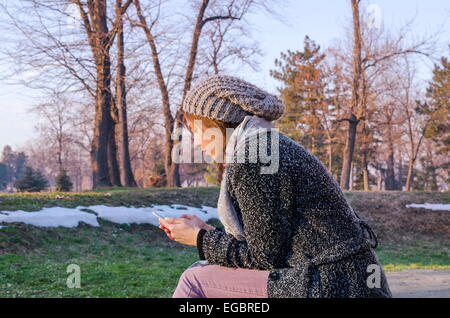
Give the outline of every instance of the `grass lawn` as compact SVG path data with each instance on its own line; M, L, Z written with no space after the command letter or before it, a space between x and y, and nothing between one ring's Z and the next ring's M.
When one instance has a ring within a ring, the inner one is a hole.
M0 297L170 297L180 275L184 269L198 259L196 249L192 247L184 247L165 238L159 229L151 225L119 225L100 220L101 228L93 228L86 225L73 229L53 228L41 229L19 223L2 229L11 247L9 251L0 256ZM66 271L69 264L76 264L80 266L81 276L81 288L67 289L66 282L69 275Z
M119 225L99 219L101 226L96 228L81 224L78 228L39 228L23 224L9 224L0 230L0 297L170 297L183 270L199 258L195 247L185 247L166 238L164 233L152 225ZM36 210L45 206L57 206L74 207L80 205L102 204L136 206L154 204L170 204L175 203L195 206L206 205L214 206L217 202L218 188L193 188L189 189L121 190L107 190L77 194L38 194L0 195L0 210ZM386 271L410 268L435 268L450 269L450 247L449 240L441 235L439 239L431 235L411 240L411 234L406 241L392 239L392 234L381 240L377 253ZM65 285L69 274L66 270L69 264L78 264L81 270L81 288L70 289ZM364 219L378 220L376 215L370 215ZM355 203L362 204L360 198ZM416 203L423 203L414 199Z

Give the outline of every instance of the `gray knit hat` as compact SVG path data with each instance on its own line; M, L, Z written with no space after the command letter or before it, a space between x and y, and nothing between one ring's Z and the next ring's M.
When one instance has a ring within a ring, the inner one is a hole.
M284 111L284 105L277 97L243 80L236 77L224 75L213 75L203 81L189 91L183 103L183 111L212 119L216 119L231 123L239 123L243 120L245 116L254 114L271 121L275 120L281 117Z

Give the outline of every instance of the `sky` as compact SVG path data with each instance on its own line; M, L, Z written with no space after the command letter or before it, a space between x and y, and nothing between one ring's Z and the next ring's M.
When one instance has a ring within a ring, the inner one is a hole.
M254 14L249 19L253 27L253 34L265 55L260 60L260 72L244 71L237 75L271 92L275 92L278 84L269 74L270 70L274 68L274 59L279 58L280 53L289 50L302 50L304 37L307 35L324 49L335 40L343 37L345 28L351 15L349 0L278 0L277 13L284 18L281 21L265 13ZM382 22L386 27L395 29L415 17L415 22L413 26L413 33L419 36L441 31L440 40L443 50L450 41L450 0L374 0L364 2L372 7L378 8ZM35 129L37 117L28 110L36 101L37 92L31 91L23 87L7 85L0 80L0 150L7 144L11 145L14 149L22 147L36 134ZM421 77L426 81L430 76L431 69L429 65L422 65L421 70ZM442 50L442 56L446 51Z

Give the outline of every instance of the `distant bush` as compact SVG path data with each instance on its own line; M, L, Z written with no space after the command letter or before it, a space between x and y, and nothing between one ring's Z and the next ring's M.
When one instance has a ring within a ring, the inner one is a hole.
M25 172L21 179L16 182L15 187L19 192L39 192L44 190L48 188L49 184L47 180L40 170L35 170L31 167L26 167Z
M55 180L56 182L56 191L61 192L69 192L72 190L73 184L70 179L70 178L67 174L67 173L65 169L61 169Z

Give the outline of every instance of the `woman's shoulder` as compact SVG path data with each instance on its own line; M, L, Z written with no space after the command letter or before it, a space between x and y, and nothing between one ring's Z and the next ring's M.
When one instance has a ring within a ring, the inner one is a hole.
M256 144L247 143L245 147L245 155L243 151L240 157L236 153L232 162L227 164L226 172L226 176L231 183L236 182L242 182L246 180L256 182L256 179L269 179L278 177L295 167L293 166L301 160L300 155L301 150L301 146L292 141L291 139L280 133L276 136L269 131L267 141L261 142L261 140ZM264 149L259 148L264 147Z
M260 172L262 174L275 174L281 171L311 169L320 164L319 159L312 154L300 144L284 134L278 131L269 131L266 138L260 139L254 143L248 142L245 146L245 151L235 155L232 162L227 165L231 174L236 174L236 175Z
M320 160L301 145L292 139L281 133L272 140L268 138L267 145L264 145L264 150L261 155L252 158L246 157L244 162L232 162L227 165L225 179L226 177L231 192L235 188L246 188L246 191L257 191L259 186L261 188L271 184L275 186L278 185L290 191L299 191L304 188L308 188L323 189L326 185L329 189L337 187L333 178L324 165ZM261 154L259 148L256 153ZM250 153L246 151L246 156Z

